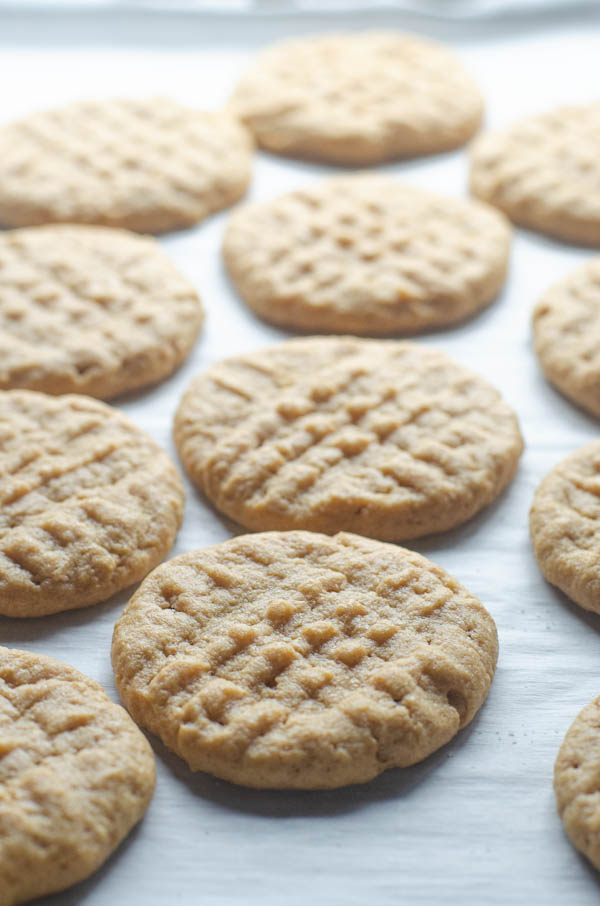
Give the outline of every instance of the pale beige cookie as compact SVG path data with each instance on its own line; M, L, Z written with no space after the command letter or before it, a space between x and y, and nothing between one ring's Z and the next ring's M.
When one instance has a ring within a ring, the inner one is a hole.
M399 540L450 529L465 521L496 497L514 475L523 446L516 417L493 387L437 350L407 342L312 337L288 342L214 365L192 382L180 405L175 420L175 441L187 472L218 509L248 528L259 530L300 528L332 534L343 529L385 540Z
M230 101L230 108L253 132L260 146L279 154L313 158L344 164L367 164L396 158L440 152L463 145L479 127L483 106L480 93L455 56L440 45L416 36L390 31L370 31L362 33L316 36L278 43L262 53L254 65L241 79Z
M582 709L567 732L557 757L554 768L554 784L557 806L567 834L574 846L588 858L596 868L600 870L600 696Z
M600 441L596 440L576 450L555 466L541 482L536 490L530 513L530 532L537 562L546 579L584 609L600 612L600 573L597 566L600 561Z
M246 130L228 114L189 109L170 99L161 97L140 100L114 99L80 102L61 108L35 114L0 128L0 224L16 227L58 222L88 223L156 233L187 227L234 202L244 194L250 177L252 142Z
M517 224L571 242L600 247L600 159L597 154L600 141L600 102L585 106L561 107L550 112L525 119L502 131L485 134L476 142L472 153L471 188L475 195L501 209Z
M196 291L179 273L155 240L119 230L98 227L53 225L0 233L0 390L21 387L56 394L72 392L107 398L151 384L170 374L189 354L204 317Z
M33 617L94 604L142 578L170 551L182 518L184 494L179 475L167 454L144 432L119 411L90 398L70 395L57 397L21 390L0 392L0 614L16 617Z
M504 217L486 205L436 196L381 175L367 174L332 179L267 203L242 206L230 219L223 242L226 265L240 296L263 318L280 326L312 330L372 335L417 331L460 321L491 302L505 279L510 243L510 229Z
M386 768L413 765L443 745L471 720L486 697L496 666L497 640L494 622L483 606L444 570L414 552L349 534L330 537L305 531L241 536L211 548L180 555L152 572L132 598L114 629L112 657L118 691L136 721L156 734L193 768L248 786L272 788L327 788L370 780Z
M588 262L553 287L543 296L534 309L533 324L536 351L545 374L554 385L579 405L600 417L600 257Z
M154 758L149 744L121 706L113 704L98 684L71 667L46 656L0 647L0 904L8 906L59 891L89 876L103 863L144 814L152 797L155 779Z

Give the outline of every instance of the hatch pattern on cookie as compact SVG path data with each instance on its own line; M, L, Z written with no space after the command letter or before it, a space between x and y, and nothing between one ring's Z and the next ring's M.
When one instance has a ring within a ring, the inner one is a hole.
M372 174L333 179L267 203L242 206L230 219L224 239L224 257L233 282L246 302L267 320L282 325L316 331L346 332L370 335L415 331L456 322L477 311L494 298L504 280L510 243L510 229L501 214L484 205L447 198L418 190L392 179Z
M351 535L325 536L304 531L243 536L212 548L181 555L154 571L133 597L117 625L113 641L113 663L120 694L136 720L157 733L194 768L254 786L333 786L369 779L387 767L414 763L441 746L471 719L487 693L495 668L496 640L494 623L481 605L447 573L414 552Z
M579 268L544 294L534 309L533 324L536 351L544 371L549 380L574 401L595 414L600 416L600 259L594 259Z
M111 702L99 685L71 667L44 656L0 647L0 888L3 906L7 906L64 889L91 874L112 852L147 809L154 789L154 759L149 745L123 709Z
M545 577L581 606L600 613L600 578L597 567L600 557L600 441L595 441L580 448L560 462L542 481L536 490L530 514L531 535L537 561Z
M186 108L169 99L161 97L141 100L117 99L79 102L66 107L37 113L0 129L0 222L8 226L27 226L55 222L89 223L157 233L188 226L237 200L245 191L250 175L251 140L242 126L225 113L209 113Z
M522 445L516 418L492 386L432 348L410 343L308 337L217 364L194 381L176 413L175 439L187 471L219 509L249 528L260 530L301 528L332 533L344 529L388 540L414 537L458 525L492 500L513 477Z
M230 102L231 110L246 123L262 146L277 153L314 157L349 164L373 163L392 158L443 151L464 144L478 128L483 108L480 92L455 57L439 44L400 33L374 31L353 35L334 35L283 42L266 50L240 81Z
M169 552L182 517L184 495L179 476L167 455L152 439L120 413L94 400L76 396L53 397L28 391L0 392L0 612L12 616L35 616L96 603L141 578Z
M471 188L475 195L501 209L516 223L569 241L596 246L600 245L600 167L597 150L600 140L600 103L584 106L564 107L523 120L502 131L485 134L474 144L471 172Z
M123 231L95 227L58 225L0 232L0 389L21 387L52 393L79 393L106 398L147 385L169 374L188 354L202 322L203 314L196 292L163 253L156 241Z

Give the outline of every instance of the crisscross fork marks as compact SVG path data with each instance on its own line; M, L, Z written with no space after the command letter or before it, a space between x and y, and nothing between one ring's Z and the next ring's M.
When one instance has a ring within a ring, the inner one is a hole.
M600 414L600 259L594 258L578 268L549 289L541 298L534 309L533 320L535 348L546 377L560 390L578 404L596 415Z
M0 284L3 288L0 318L3 339L0 345L0 388L24 387L56 393L79 392L106 398L153 382L167 375L188 354L202 322L203 312L194 288L182 277L154 240L138 237L124 231L77 225L58 225L6 232L0 238Z
M437 746L471 718L491 680L495 658L495 634L491 622L479 604L441 570L414 553L347 534L329 537L300 532L242 536L220 546L180 556L153 573L135 594L115 629L112 657L118 688L132 714L188 760L191 766L243 782L260 775L260 785L304 785L301 776L291 781L288 759L302 763L310 751L319 772L331 757L336 764L346 746L358 746L358 772L371 771L370 776L392 763L409 763L407 750L414 746L416 725L429 725ZM392 752L394 733L402 754Z
M519 121L502 131L486 133L474 144L470 180L472 193L502 209L515 223L568 241L600 247L600 213L599 166L596 151L600 137L600 104L595 102L585 105L561 107Z
M600 442L594 441L576 450L556 465L540 483L535 493L530 513L530 531L536 558L544 576L578 604L588 610L600 612L600 589L596 565L600 554Z
M381 175L362 174L325 181L308 190L291 193L273 201L242 206L231 217L224 238L224 259L236 288L247 304L269 323L323 333L352 333L366 336L411 333L460 321L491 302L504 281L510 242L510 229L503 215L475 201L463 202L423 192Z
M34 616L98 602L141 577L165 555L174 540L182 516L183 492L178 475L166 454L148 437L119 412L91 399L74 396L53 397L27 391L11 391L0 394L0 409L6 425L0 449L0 537L0 612L12 616ZM26 455L15 464L19 449L38 449L39 455Z
M512 477L522 445L516 419L494 389L436 351L407 343L309 338L217 365L195 380L180 405L175 422L175 440L187 470L220 510L252 529L304 528L332 533L343 527L381 538L398 539L451 528L492 500ZM273 355L273 378L252 383L254 361L268 361ZM231 391L246 368L245 396ZM290 364L285 372L285 347L289 348Z
M99 685L69 666L39 655L0 647L0 822L4 831L0 838L0 887L3 904L19 903L61 890L92 873L104 861L142 815L150 802L154 786L153 755L146 741L122 708L112 703Z
M76 222L123 226L143 231L160 231L188 225L241 197L249 179L251 142L243 127L224 113L206 113L185 108L164 97L141 101L117 100L78 103L64 108L37 114L5 127L0 138L5 152L3 164L7 187L0 195L0 217L10 225L21 226L47 222Z
M456 60L439 45L399 33L370 31L362 34L312 37L282 42L266 49L251 69L242 78L231 100L232 109L254 132L262 146L279 153L310 157L349 164L375 163L392 158L441 150L463 144L477 127L481 116L481 99L476 88Z

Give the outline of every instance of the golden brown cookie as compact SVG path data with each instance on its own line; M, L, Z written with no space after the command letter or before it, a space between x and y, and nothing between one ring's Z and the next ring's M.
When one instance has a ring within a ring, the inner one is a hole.
M230 102L230 108L253 132L260 146L276 153L354 165L374 163L390 159L440 152L463 145L476 131L481 121L483 105L479 91L453 54L440 45L415 36L392 31L368 31L363 33L316 36L277 43L262 53L254 65L240 80Z
M219 510L252 530L306 529L331 534L344 529L384 540L401 540L456 527L493 500L514 476L523 444L515 416L493 387L434 348L406 342L313 337L294 340L218 363L194 380L180 404L175 421L175 441L186 470Z
M533 324L536 351L546 377L561 391L579 405L600 417L600 258L595 258L580 267L545 293L534 309Z
M555 466L541 482L536 490L530 513L530 532L537 562L546 579L584 609L600 612L600 573L598 569L600 558L600 441L596 440L576 450Z
M121 706L112 703L98 684L71 667L46 656L0 647L0 904L8 906L59 891L87 877L103 863L144 814L152 797L155 779L154 758L149 744Z
M156 233L188 227L239 199L245 192L250 176L252 144L249 134L236 120L224 113L210 113L187 108L170 99L161 97L138 100L114 99L80 102L61 108L35 114L0 128L0 224L17 227L59 222L86 223Z
M414 764L447 742L470 721L486 697L495 669L498 646L494 622L483 606L444 570L414 552L349 534L330 537L305 531L241 536L211 548L180 555L152 572L132 598L115 628L111 655L120 696L136 721L161 737L191 767L243 785L268 788L326 788L367 781L388 768Z
M16 617L33 617L94 604L144 577L170 551L182 518L184 494L179 475L167 454L145 433L120 412L90 398L70 395L55 397L29 391L0 391L0 614Z
M564 107L519 121L505 130L484 134L475 144L472 155L471 188L475 195L501 209L517 224L570 242L599 247L600 243L600 161L597 150L600 140L600 102L588 105Z
M505 279L510 243L510 229L504 217L486 205L436 196L381 175L367 174L332 179L267 203L242 206L230 219L224 238L224 256L229 273L242 298L264 319L281 326L318 331L376 335L423 330L460 321L485 306L495 297Z
M568 730L557 757L554 769L554 784L557 806L567 834L574 846L588 858L596 868L600 870L600 696L583 708Z
M204 317L196 291L179 273L155 240L119 230L98 227L53 225L0 233L0 389L25 388L56 394L72 392L107 398L151 384L170 374L189 354Z

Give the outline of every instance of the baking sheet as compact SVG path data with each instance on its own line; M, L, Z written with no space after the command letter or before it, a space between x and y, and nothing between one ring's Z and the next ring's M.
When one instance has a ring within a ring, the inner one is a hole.
M471 725L446 747L413 769L390 771L369 784L332 792L253 792L190 771L153 738L158 770L157 792L145 819L106 865L88 881L45 901L49 906L123 904L130 906L276 904L455 904L596 904L600 892L597 875L568 843L555 810L551 781L553 762L565 730L581 707L600 692L598 618L581 611L541 579L528 542L527 515L534 487L549 468L572 449L598 435L598 423L561 398L541 377L531 346L529 321L532 307L543 289L592 254L519 231L515 237L509 281L495 305L467 324L417 340L440 347L493 382L519 414L527 446L516 480L495 504L459 530L412 544L449 570L485 603L497 622L500 640L499 668L487 702ZM344 27L414 25L396 13L341 18L315 15L252 18L93 14L31 17L13 12L0 17L0 121L37 109L88 96L170 94L188 103L214 108L224 102L238 74L261 44L286 35ZM490 127L562 102L590 100L596 96L600 37L598 20L576 18L489 29L432 25L428 32L453 44L485 92ZM160 387L116 403L175 456L169 429L178 399L193 375L218 359L285 339L286 333L264 325L246 310L226 281L219 253L226 211L194 229L160 239L167 251L200 290L207 312L206 326L188 362ZM81 611L31 621L0 619L1 643L49 654L68 662L100 681L116 701L109 656L112 627L129 595L123 592L107 603ZM414 184L458 196L466 190L466 154L462 151L384 168ZM261 154L257 157L251 198L267 199L331 173L333 168L291 162ZM187 482L188 506L174 554L227 539L240 530L213 512Z

